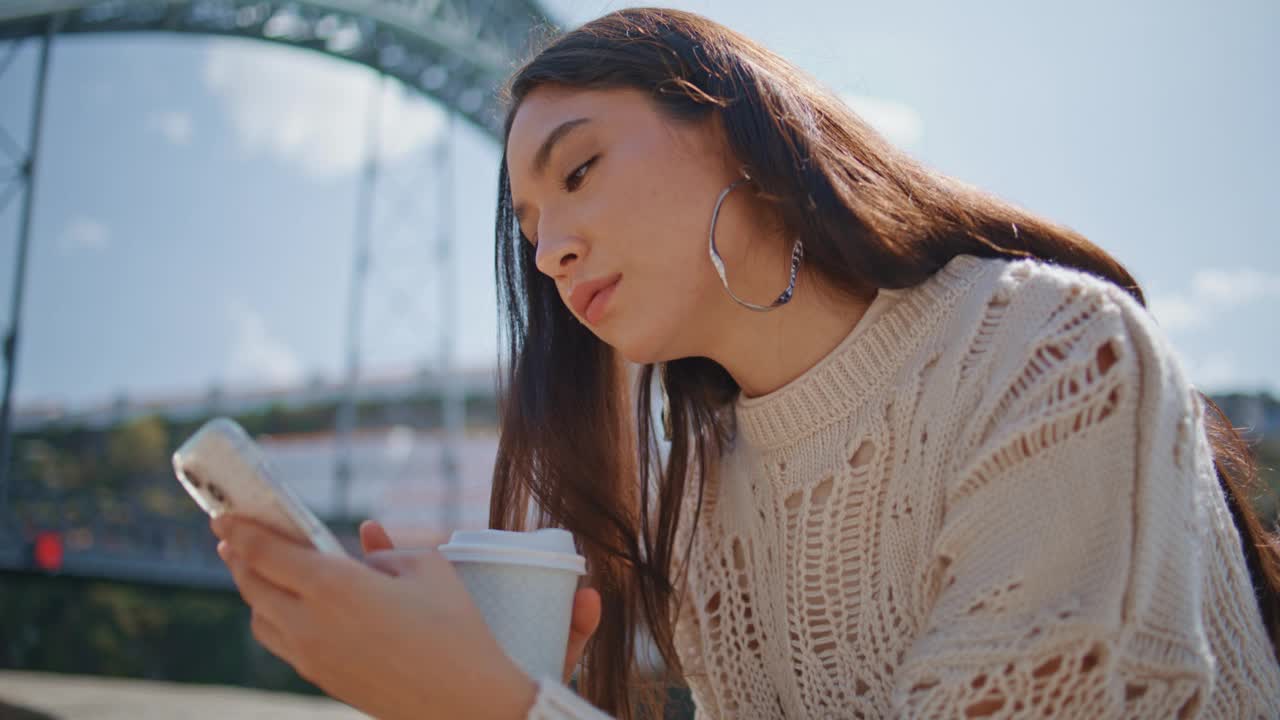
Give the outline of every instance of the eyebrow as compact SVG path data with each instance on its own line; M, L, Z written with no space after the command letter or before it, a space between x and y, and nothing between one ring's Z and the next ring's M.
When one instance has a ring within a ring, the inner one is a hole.
M550 132L540 146L534 156L531 166L535 176L539 176L544 173L552 152L556 144L578 127L586 123L590 122L590 118L582 117L563 122ZM525 214L526 208L523 204L517 204L514 209L517 221L521 220Z

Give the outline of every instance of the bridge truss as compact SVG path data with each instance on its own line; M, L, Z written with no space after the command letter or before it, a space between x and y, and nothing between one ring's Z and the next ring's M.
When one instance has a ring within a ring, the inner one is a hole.
M40 43L30 135L25 149L0 126L0 210L22 195L11 311L3 339L4 379L0 424L0 568L13 567L17 547L4 537L11 518L8 499L12 478L12 402L34 195L38 189L39 152L50 56L57 37L85 33L160 32L239 37L305 49L369 67L384 79L393 78L442 104L451 119L461 117L496 140L502 128L495 90L552 24L536 0L8 0L0 4L0 42L9 41L7 51L0 46L0 75L10 70L19 43L28 40ZM353 431L356 388L360 369L360 328L370 255L374 252L372 210L378 188L379 115L374 92L370 98L368 150L357 201L353 272L347 318L346 400L338 413L339 459L335 469L340 507L345 507L352 467L342 441ZM447 211L439 218L437 256L443 322L438 359L446 432L461 433L464 398L448 391L458 385L448 381L453 345L453 279L448 271L452 232ZM445 173L451 170L452 153L445 142L431 155ZM442 472L456 489L457 461L447 451L442 459ZM446 182L440 203L453 203ZM123 573L147 579L147 568Z

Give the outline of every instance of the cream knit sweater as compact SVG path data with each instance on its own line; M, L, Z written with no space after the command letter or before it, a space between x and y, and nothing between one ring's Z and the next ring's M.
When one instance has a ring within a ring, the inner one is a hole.
M1010 262L961 256L917 288L880 292L865 317L833 352L799 378L767 396L737 401L737 441L708 482L675 640L701 720L753 718L1280 718L1280 676L1244 565L1241 544L1213 470L1200 403L1152 318L1120 288L1083 274L1030 261ZM543 678L530 720L587 720L605 716L552 678Z

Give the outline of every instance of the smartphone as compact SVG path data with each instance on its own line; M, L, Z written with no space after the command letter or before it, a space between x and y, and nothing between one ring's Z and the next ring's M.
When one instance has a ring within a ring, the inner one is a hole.
M228 511L254 519L302 542L308 542L320 551L331 554L346 555L345 549L323 522L312 513L289 486L272 475L261 449L237 422L221 416L207 422L174 452L172 462L177 479L202 509L213 518Z

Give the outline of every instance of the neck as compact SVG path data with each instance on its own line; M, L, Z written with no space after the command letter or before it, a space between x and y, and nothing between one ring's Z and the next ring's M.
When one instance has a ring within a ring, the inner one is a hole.
M730 373L746 397L757 397L779 389L813 367L839 345L865 314L870 300L853 298L828 286L821 276L802 262L794 294L787 304L766 312L753 311L735 303L723 289L709 262L705 267L709 295L701 305L707 308L707 323L698 323L703 335L697 339L703 354L721 365ZM717 230L717 248L730 269L730 277L739 296L760 304L771 302L785 286L794 238L784 231L779 217L769 204L754 199L748 192L728 194Z
M793 298L788 304L768 312L757 312L735 305L726 309L727 316L716 325L724 329L715 340L708 356L723 366L735 380L746 397L757 397L774 391L799 377L833 351L850 333L866 312L870 301L846 297L843 293L821 287L815 274L802 273Z

